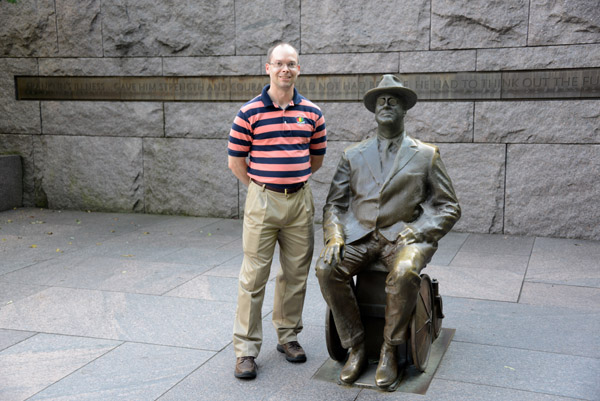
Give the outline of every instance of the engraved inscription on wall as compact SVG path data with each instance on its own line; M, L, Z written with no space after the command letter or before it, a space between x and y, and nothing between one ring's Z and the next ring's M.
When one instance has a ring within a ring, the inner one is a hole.
M57 77L17 76L15 80L17 100L91 100L126 101L245 101L257 95L268 82L268 76L211 77ZM417 92L420 100L474 100L529 99L600 98L600 68L593 69L521 71L513 72L475 72L419 74L399 74L405 85ZM382 74L349 75L301 75L297 82L297 88L303 95L314 101L360 101L365 92L376 86Z

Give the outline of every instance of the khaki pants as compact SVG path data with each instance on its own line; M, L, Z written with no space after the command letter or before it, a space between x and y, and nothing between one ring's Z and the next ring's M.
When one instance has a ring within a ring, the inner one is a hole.
M245 207L243 230L243 242L244 256L239 277L238 294L238 302L234 327L233 340L236 357L247 356L258 356L262 343L262 307L265 289L269 276L275 245L279 242L281 268L277 274L272 319L280 345L297 339L297 335L302 329L302 314L308 273L312 259L314 244L314 233L313 229L314 209L312 193L309 185L295 193L288 195L267 190L250 181Z

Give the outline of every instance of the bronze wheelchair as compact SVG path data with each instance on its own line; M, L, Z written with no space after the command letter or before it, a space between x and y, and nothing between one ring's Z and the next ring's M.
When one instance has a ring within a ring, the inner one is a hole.
M416 305L410 321L410 338L405 349L397 349L399 365L409 366L414 365L418 371L422 372L426 370L433 341L439 336L442 327L443 311L443 305L437 280L431 278L426 274L420 274L421 282ZM383 341L383 329L385 322L385 309L386 303L385 282L388 272L382 263L375 263L357 275L353 286L359 307L365 332L365 344L369 362L377 361ZM327 306L326 317L326 344L329 355L334 361L344 362L347 357L348 350L342 347L337 331L331 310Z

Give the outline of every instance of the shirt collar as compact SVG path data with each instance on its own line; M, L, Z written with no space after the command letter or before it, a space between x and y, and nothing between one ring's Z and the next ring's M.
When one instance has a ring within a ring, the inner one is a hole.
M379 142L383 144L386 144L393 143L396 147L398 149L400 148L402 143L405 136L405 132L402 133L402 134L390 139L384 138L379 136L377 137Z
M261 96L262 96L262 100L264 105L268 107L276 107L268 94L268 90L270 89L270 83L263 88ZM302 97L301 96L298 92L296 88L294 88L294 94L292 99L291 106L293 106L298 105L301 101Z

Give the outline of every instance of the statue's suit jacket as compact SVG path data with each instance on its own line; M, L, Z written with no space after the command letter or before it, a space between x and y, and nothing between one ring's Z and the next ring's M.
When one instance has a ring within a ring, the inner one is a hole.
M407 227L411 228L414 232L422 234L427 242L435 243L449 231L460 216L460 208L451 181L441 160L438 147L413 139L404 133L402 142L388 176L383 178L376 136L345 149L332 182L325 206L323 210L324 238L326 243L335 236L344 240L346 244L350 244L362 238L377 229L388 241L395 241L401 231Z

